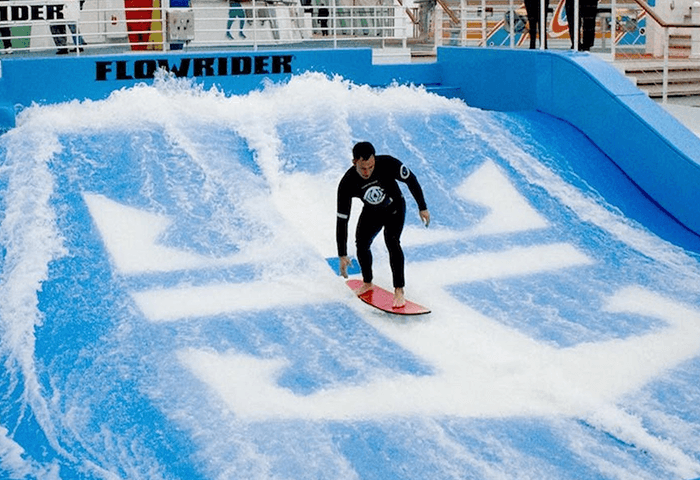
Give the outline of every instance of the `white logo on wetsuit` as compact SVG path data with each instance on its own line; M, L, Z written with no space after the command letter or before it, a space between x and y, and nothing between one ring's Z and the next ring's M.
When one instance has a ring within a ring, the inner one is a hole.
M399 173L401 180L405 180L404 181L408 179L411 173L409 169L403 163L400 168Z
M382 203L385 199L386 195L383 189L379 186L375 185L367 189L364 195L364 200L368 203L372 205L378 205Z

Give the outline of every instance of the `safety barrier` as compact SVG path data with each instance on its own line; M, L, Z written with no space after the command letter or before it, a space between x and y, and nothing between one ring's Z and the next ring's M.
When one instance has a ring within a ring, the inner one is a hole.
M255 50L267 46L298 48L365 46L380 48L388 46L419 46L433 56L438 46L467 46L527 48L530 43L529 23L524 5L514 0L413 0L410 4L404 0L376 0L360 6L346 0L170 0L165 7L161 0L57 0L0 0L0 35L3 39L2 53L58 54L105 53L146 50L201 49L227 47ZM700 6L692 7L685 22L665 22L644 0L607 0L599 2L595 19L594 51L610 52L612 60L674 57L672 41L679 33L689 36L685 57L700 59ZM570 37L564 0L546 0L545 28L548 48L569 49L574 43Z
M463 46L556 49L585 49L609 55L609 61L618 64L621 70L629 70L648 94L666 101L670 92L676 95L700 95L700 1L685 7L682 21L668 21L644 0L600 1L593 14L593 31L588 45L575 38L586 26L570 29L566 11L567 0L541 0L539 10L541 23L545 24L546 42L536 38L531 42L530 27L525 6L512 0L471 1L463 0L451 7L443 8L437 3L433 13L435 18L433 35L435 46ZM583 3L583 0L570 0L572 4ZM675 10L683 10L679 3Z
M511 0L498 0L482 1L460 1L448 10L439 7L435 11L435 31L436 45L507 47L516 48L529 46L530 30L526 8L522 3ZM632 0L625 2L599 2L595 17L595 44L597 50L609 50L615 47L622 50L640 52L646 48L646 11ZM578 48L579 42L573 42L570 35L569 24L565 8L566 0L546 0L545 30L547 39L546 48L563 49ZM535 48L544 48L545 44L538 40Z
M357 45L376 44L381 47L388 42L405 46L407 38L413 34L413 26L403 7L398 5L380 6L303 6L297 1L282 0L220 1L201 0L193 2L191 6L163 8L159 0L70 0L66 3L10 0L0 2L0 34L3 38L3 53L48 53L53 50L58 54L105 53L148 50L165 50L230 46L255 49L267 45L288 45L296 47L300 44L332 46L351 40Z

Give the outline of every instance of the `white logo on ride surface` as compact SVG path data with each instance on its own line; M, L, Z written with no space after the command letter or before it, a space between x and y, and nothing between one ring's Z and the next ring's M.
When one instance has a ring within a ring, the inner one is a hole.
M485 252L452 253L409 263L413 277L431 279L423 294L441 306L430 321L410 324L377 321L371 312L365 320L389 340L435 369L429 376L389 370L360 382L341 382L309 392L297 392L282 381L295 364L282 355L256 355L234 348L221 352L206 346L177 349L176 354L181 364L212 389L241 421L268 421L272 419L347 421L407 416L478 418L532 415L589 418L592 410L605 412L595 420L609 431L627 427L647 444L671 449L643 429L624 409L618 410L617 401L679 364L695 357L700 349L700 310L674 301L641 286L629 285L601 295L600 315L637 315L654 319L666 327L623 338L606 339L558 348L481 313L452 294L452 286L524 278L593 265L599 261L567 242L528 243ZM182 322L249 311L264 315L273 309L319 304L319 298L334 299L334 286L300 290L297 283L287 280L252 279L246 282L216 282L194 286L186 283L163 288L161 284L129 292L140 311L149 322ZM169 226L169 218L124 206L95 193L83 195L118 272L128 275L250 263L248 256L210 258L159 244L159 239ZM491 212L476 226L466 230L440 233L439 239L481 238L497 234L526 232L550 226L495 164L488 162L455 189L460 198L483 205ZM380 202L387 196L381 187L373 184L364 195L366 201ZM673 454L694 467L694 459L672 449ZM273 289L275 294L261 304L259 292ZM444 338L450 338L458 348L445 349ZM490 346L495 338L502 339L503 345ZM512 351L506 358L502 352L506 347ZM429 244L418 238L416 246ZM551 376L565 381L550 381Z
M384 190L379 186L372 186L365 192L364 199L366 202L372 205L378 205L382 203L386 197Z

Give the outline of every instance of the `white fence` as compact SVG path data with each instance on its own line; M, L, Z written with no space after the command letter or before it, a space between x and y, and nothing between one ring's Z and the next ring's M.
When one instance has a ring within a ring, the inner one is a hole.
M42 52L53 50L60 54L68 53L153 50L231 46L256 48L265 45L294 45L302 43L337 43L351 40L356 42L373 41L383 46L387 41L405 45L414 27L401 5L325 6L321 4L302 6L298 0L253 0L240 3L226 0L194 0L190 8L162 8L159 0L71 0L54 4L40 1L0 0L0 33L3 38L3 53Z
M255 50L263 47L330 48L341 46L369 46L384 55L387 46L403 48L402 60L419 53L431 55L439 45L460 45L486 47L529 48L528 14L523 4L515 0L409 0L355 0L111 0L0 0L0 34L3 39L3 54L26 55L111 53L148 50L207 49L226 47ZM659 67L663 99L668 94L669 58L681 56L696 64L700 61L700 3L696 2L672 23L665 21L642 0L600 0L595 21L594 51L610 52L612 62L632 58L660 57L665 63ZM549 48L569 49L571 45L564 0L550 0L545 22ZM186 6L163 8L162 2L185 2ZM689 76L687 67L682 75Z

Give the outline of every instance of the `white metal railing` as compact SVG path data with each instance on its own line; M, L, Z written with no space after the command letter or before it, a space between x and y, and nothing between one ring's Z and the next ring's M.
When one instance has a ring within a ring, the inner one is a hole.
M436 45L523 47L529 39L529 28L527 14L524 4L510 0L493 1L477 0L462 0L451 7L452 14L459 18L459 23L455 22L440 9L436 9ZM619 27L616 32L612 32L612 17L610 5L600 2L596 19L595 41L597 50L609 50L613 44L623 49L645 49L643 24L637 24L637 18L642 11L633 0L617 3L616 23ZM546 25L547 41L547 48L569 49L572 43L577 48L579 41L571 42L564 5L566 0L551 0L545 19L544 9L540 9L541 22ZM622 38L620 31L626 30L632 16L634 28L641 42ZM544 44L538 40L539 48L544 48ZM579 31L574 28L574 36Z
M669 73L671 38L671 32L689 32L690 42L689 48L687 52L687 59L695 61L700 67L700 2L695 2L690 6L686 16L687 21L681 22L673 22L664 19L645 3L641 0L635 0L639 7L643 9L648 18L654 23L652 25L663 32L660 42L656 42L651 46L652 50L651 54L658 56L659 48L662 52L663 61L662 72L662 102L666 103L669 92ZM615 12L615 0L612 0L612 4L613 12ZM615 55L614 44L613 46L613 55Z
M396 43L406 46L407 39L413 35L414 27L409 15L413 12L397 2L386 5L356 6L352 5L301 5L298 0L253 0L240 3L226 0L194 0L190 8L162 8L159 0L71 0L51 6L45 2L12 0L0 2L0 30L4 43L2 53L45 52L53 50L60 54L67 53L161 50L231 46L256 48L266 45L331 44L335 46L346 41L376 44L380 47Z
M689 83L682 83L682 78L675 82L676 95L700 95L700 3L696 2L687 8L683 21L666 21L642 0L600 0L594 20L594 40L591 50L609 56L610 61L621 65L635 61L645 68L644 78L649 82L654 82L654 65L663 62L657 70L659 80L655 87L651 85L648 90L662 89L662 101L666 102L669 92L669 64L681 71ZM454 0L450 5L450 16L445 9L435 8L434 45L491 46L518 48L528 48L529 34L527 12L524 4L510 0ZM542 24L546 25L547 37L547 48L564 49L579 48L579 38L571 39L564 0L551 0L546 18L542 2L539 10ZM671 53L673 38L680 38L690 44ZM580 29L575 26L573 36L578 38ZM544 42L539 42L539 48L545 48ZM574 21L579 22L578 16L574 15Z
M161 0L58 0L65 3L52 4L36 0L0 0L0 32L14 52L79 51L166 50L173 48L214 47L231 45L256 48L263 45L310 44L333 41L333 46L344 41L363 42L390 41L402 43L423 41L434 45L503 46L522 47L529 37L527 15L523 4L514 0L416 0L410 5L404 0L376 0L378 5L342 5L340 0L315 0L317 5L303 5L297 0L255 0L239 3L232 0L193 0L190 8L161 8ZM645 44L629 37L644 39L644 22L657 21L634 0L623 2L600 3L596 31L596 47L610 50L614 54L619 50L644 50ZM563 0L550 0L550 7L545 20L549 48L569 48L570 42ZM191 22L184 36L174 34L172 18L181 19L188 16ZM627 34L623 34L630 23L633 27Z
M382 41L391 40L405 42L412 31L403 8L399 6L330 6L302 7L297 4L283 1L267 2L249 2L225 8L213 3L199 3L193 8L195 16L195 37L190 46L250 45L254 47L263 44L295 44L293 43L332 41L335 47L338 42L347 41L378 40L383 46Z

